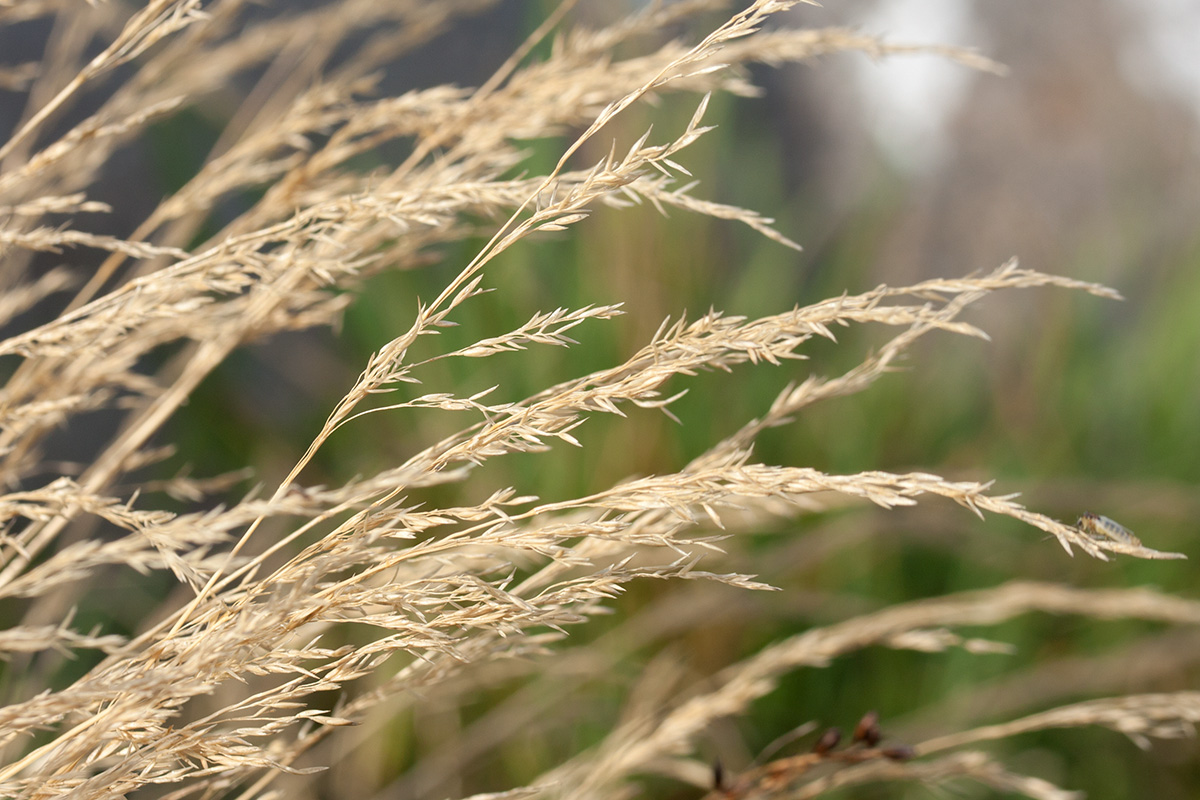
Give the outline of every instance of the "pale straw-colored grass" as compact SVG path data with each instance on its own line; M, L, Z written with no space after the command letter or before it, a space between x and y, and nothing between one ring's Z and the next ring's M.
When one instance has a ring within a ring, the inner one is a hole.
M41 65L4 64L0 84L29 90L30 112L0 149L0 317L10 331L0 350L14 365L0 401L0 467L5 478L0 593L11 609L0 647L8 662L7 705L0 709L0 795L15 798L217 797L318 796L314 776L354 748L370 748L391 720L435 696L467 698L514 658L551 676L560 661L592 675L611 666L613 653L568 636L637 579L699 580L750 591L775 588L722 567L722 541L774 519L850 501L892 508L942 496L986 519L1005 515L1054 536L1066 551L1157 559L1182 556L1096 536L1026 508L985 484L922 472L837 474L755 461L754 443L816 402L864 391L929 331L987 337L960 315L989 293L1050 286L1116 299L1113 289L1006 264L988 273L854 293L756 318L710 313L671 319L627 359L515 400L445 385L412 392L433 361L475 359L544 346L575 347L574 329L611 323L626 311L616 304L557 309L464 346L417 358L416 343L469 316L479 293L506 285L492 261L537 233L583 226L595 206L673 208L747 225L785 248L797 246L764 215L700 197L686 174L687 148L704 135L709 93L755 94L741 65L805 60L853 49L878 57L926 50L993 72L997 66L970 52L887 43L853 31L760 29L794 3L758 0L694 42L661 41L658 32L725 5L717 1L657 5L601 30L572 29L567 2L489 82L475 90L441 87L372 98L376 70L489 2L351 2L244 23L239 1L152 0L139 10L58 2L0 5L0 24L54 14L64 36ZM598 746L577 754L509 796L624 797L645 772L709 781L694 748L706 729L773 691L780 676L868 647L993 652L1004 645L954 631L1036 612L1197 625L1197 604L1146 590L1091 590L1017 582L989 590L894 606L780 640L681 695L671 668L660 687L633 693L629 711ZM208 500L246 475L157 479L137 491L124 483L173 453L159 435L204 379L238 349L288 330L334 325L370 275L425 266L439 245L485 232L487 243L431 299L397 311L395 338L378 347L310 443L295 443L293 469L226 506ZM672 407L671 379L754 365L802 374L755 418L673 473L638 477L550 503L507 488L458 507L435 507L409 497L428 487L467 484L483 462L581 444L573 432L590 416ZM220 95L250 68L265 68L204 166L132 231L117 235L75 228L76 216L110 211L89 196L106 161L158 120ZM807 773L824 753L746 773L715 795L812 797L855 781L973 781L1038 798L1075 796L973 751L929 758L851 757L814 780ZM914 744L917 757L1043 728L1100 724L1145 742L1191 732L1195 699L1190 693L1099 699ZM335 431L412 410L469 413L477 421L383 469L329 486L305 485L305 471ZM169 575L175 587L131 635L75 628L73 610L103 592L115 569ZM529 723L526 706L548 712L534 687L413 768L440 787L504 732ZM632 103L676 92L695 93L693 117L675 133L654 130L589 164L580 161ZM893 337L846 374L824 378L796 369L812 339L857 325L891 326ZM62 426L100 408L120 413L121 429L77 471L45 462L47 439ZM547 174L527 174L521 141L581 130ZM253 189L261 195L206 242L192 243L220 204ZM89 275L33 256L77 247L109 254ZM52 682L53 653L103 653L94 667L65 683ZM398 139L411 145L399 163L364 174L349 161ZM22 314L75 290L56 318L21 328ZM329 67L330 52L352 35L367 36L354 55ZM187 514L161 508L159 488L194 504ZM104 100L87 116L74 111L90 92ZM147 357L167 345L174 354L149 371ZM549 36L554 42L542 58L528 55Z

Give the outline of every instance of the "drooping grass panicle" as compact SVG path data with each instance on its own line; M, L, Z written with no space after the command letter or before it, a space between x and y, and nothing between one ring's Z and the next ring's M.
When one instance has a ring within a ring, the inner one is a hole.
M461 747L415 755L403 791L429 795L507 732L543 725L534 713L678 625L703 631L703 603L624 623L606 645L574 644L582 624L611 612L631 586L655 582L766 592L780 587L722 559L751 525L844 502L892 509L939 496L976 513L1013 517L1095 557L1183 558L1136 543L1105 540L1024 507L985 481L949 479L918 469L831 471L756 460L755 445L816 403L870 389L927 332L988 337L963 315L971 304L999 290L1057 287L1115 300L1112 288L1006 264L989 273L877 288L756 314L674 314L627 354L514 394L502 379L469 389L444 382L446 365L475 367L546 345L578 352L588 334L640 310L632 302L561 301L428 355L416 346L472 317L487 292L511 290L498 257L547 233L576 235L600 204L630 214L677 209L744 225L795 252L787 223L706 196L691 177L690 148L713 130L707 115L713 94L757 95L746 68L858 51L877 58L923 51L996 72L995 63L959 48L898 44L843 29L765 29L798 2L755 0L692 41L663 36L728 5L714 0L656 3L601 28L577 26L563 2L478 89L439 85L387 96L378 70L494 2L345 2L260 16L242 0L149 0L136 8L31 2L0 8L0 25L53 13L60 32L39 66L0 65L0 85L28 91L29 109L0 148L0 357L13 364L0 394L0 593L13 624L0 634L0 796L19 798L218 797L319 796L315 776L353 748L376 745L396 713L422 714L433 695L465 707L510 674L553 676L555 661L567 662L553 691L531 683L462 731ZM603 738L504 796L624 797L639 773L695 776L694 746L705 730L774 691L782 675L873 646L918 651L1008 652L1007 643L957 631L1034 611L1185 626L1200 622L1194 602L1147 590L1089 590L1025 581L880 609L775 641L689 691L669 652L646 670L625 714ZM371 280L450 259L435 291L402 307L315 434L254 475L262 483L242 492L245 472L140 476L180 453L168 425L233 354L291 331L334 327ZM510 481L473 483L481 473L527 454L591 446L586 421L650 408L674 417L683 382L702 371L735 374L766 366L798 375L753 419L673 468L539 498L514 468ZM104 171L124 147L187 115L224 121L194 174L121 232L92 223L121 209L96 199ZM1089 701L923 742L919 755L1053 727L1101 724L1137 738L1184 734L1195 721L1190 693L1162 693ZM942 782L960 777L1039 798L1070 794L976 752L916 761L891 758L870 744L871 756L810 782L805 760L772 762L800 797L870 780ZM369 460L355 476L313 477L332 436L415 413L457 420ZM850 371L824 378L800 367L815 339L869 324L897 329ZM628 108L672 93L696 94L680 122L634 133L620 129ZM51 457L62 429L72 436L100 412L117 421L76 465ZM125 574L159 582L152 602L136 582L127 604L148 606L127 626L103 617L126 590ZM525 145L566 135L546 166ZM85 250L99 257L87 270L58 263ZM788 787L753 779L744 785L771 794Z

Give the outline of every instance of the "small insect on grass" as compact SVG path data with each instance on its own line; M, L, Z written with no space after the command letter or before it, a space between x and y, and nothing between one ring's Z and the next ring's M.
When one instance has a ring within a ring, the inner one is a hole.
M1076 524L1077 528L1095 539L1100 539L1138 547L1142 546L1141 541L1128 529L1116 522L1106 517L1090 512L1085 512L1078 520Z

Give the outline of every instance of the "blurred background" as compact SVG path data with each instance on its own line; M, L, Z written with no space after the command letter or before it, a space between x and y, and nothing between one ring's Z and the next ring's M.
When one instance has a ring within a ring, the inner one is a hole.
M875 287L992 270L1015 255L1028 268L1108 284L1127 297L1120 303L1062 290L1009 291L989 298L966 313L993 341L927 335L899 370L862 394L817 406L758 443L758 460L836 472L925 470L960 480L995 480L997 493L1021 492L1027 506L1068 522L1088 510L1116 518L1154 548L1188 553L1191 562L1096 561L1068 554L1036 531L933 500L911 509L837 508L738 533L706 569L756 573L786 591L752 596L721 586L636 586L616 603L624 613L589 623L571 636L606 646L547 665L511 667L484 680L477 708L431 701L352 753L321 782L331 797L340 783L383 798L450 796L517 785L604 736L658 664L685 672L677 690L795 631L895 603L1024 578L1100 587L1150 585L1195 598L1200 465L1200 10L1189 0L1009 0L852 0L794 8L781 25L848 26L895 41L967 45L1008 66L1007 77L976 73L933 56L901 56L877 62L856 53L751 73L761 98L714 97L706 122L718 126L679 159L702 182L693 195L758 210L805 250L796 254L738 225L683 214L604 209L568 232L509 250L488 273L494 291L438 347L497 334L540 310L624 301L625 318L575 329L580 346L435 367L422 391L479 390L497 383L510 400L617 362L643 344L665 318L716 310L759 316ZM1090 697L1193 687L1200 672L1200 633L1137 623L1031 617L981 633L1017 645L1015 655L923 654L870 650L794 676L746 716L714 732L702 750L737 770L780 734L809 720L850 728L868 709L879 709L886 733L905 742ZM481 239L445 250L430 269L374 277L348 311L342 330L294 334L241 352L209 379L164 437L181 448L163 470L205 475L255 465L255 481L276 482L291 466L371 353L409 326L417 297L430 297L483 245ZM429 496L429 502L456 502L511 485L549 500L597 490L625 477L673 471L765 408L787 382L850 369L893 332L865 327L804 349L811 360L697 377L665 388L690 392L673 407L681 426L650 410L591 420L577 432L584 448L489 462L468 485ZM1164 742L1145 752L1108 730L1080 730L1026 736L994 746L1010 764L1096 798L1193 798L1200 790L1196 741ZM394 66L380 88L392 93L444 83L480 85L557 4L510 0L487 5ZM146 147L124 153L96 199L122 198L113 224L131 228L200 164L246 87L229 91L156 128ZM337 434L303 481L327 484L387 466L472 420L382 413ZM581 165L645 131L680 131L697 99L674 95L632 109L578 158ZM603 25L634 9L635 3L583 1L572 24ZM566 140L530 142L530 170L552 167ZM889 786L838 795L857 798L928 797L927 788ZM11 131L21 104L0 91L0 131ZM693 797L696 791L665 783L651 786L662 797ZM566 699L565 714L536 713ZM674 32L691 40L711 27ZM964 784L962 797L990 796Z

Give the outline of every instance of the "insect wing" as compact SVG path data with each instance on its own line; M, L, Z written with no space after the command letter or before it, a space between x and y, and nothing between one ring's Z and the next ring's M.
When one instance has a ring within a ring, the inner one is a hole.
M1118 523L1106 517L1086 511L1080 518L1076 526L1095 537L1133 546L1140 546L1141 542L1131 531Z

